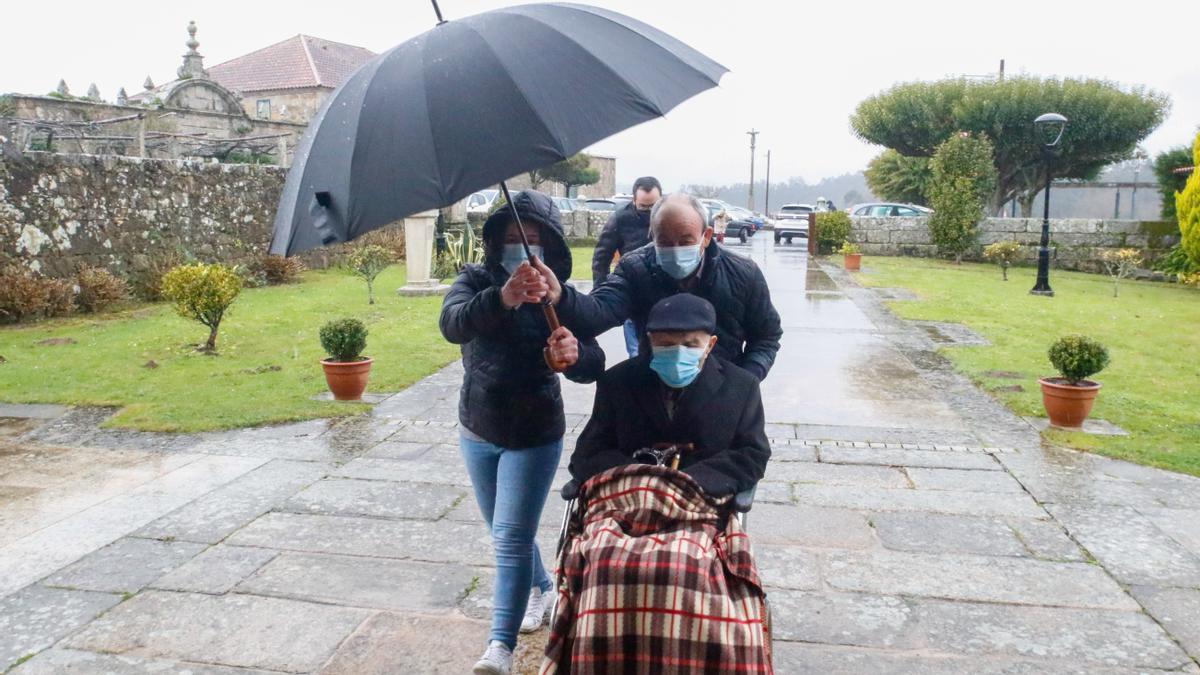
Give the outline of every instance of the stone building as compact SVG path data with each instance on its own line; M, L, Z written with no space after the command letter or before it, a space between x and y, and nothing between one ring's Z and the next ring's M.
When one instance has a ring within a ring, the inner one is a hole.
M286 40L209 68L208 77L241 96L245 114L256 120L282 121L306 124L314 117L324 100L358 68L377 55L364 48L305 35L297 35Z

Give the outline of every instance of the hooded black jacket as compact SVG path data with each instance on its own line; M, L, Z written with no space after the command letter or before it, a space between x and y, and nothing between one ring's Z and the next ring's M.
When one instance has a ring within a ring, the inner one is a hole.
M650 308L661 299L682 292L690 292L709 301L716 311L718 341L714 351L717 355L750 372L760 380L764 379L772 366L779 348L782 335L781 320L772 303L766 279L755 263L748 258L725 251L715 240L705 249L703 264L695 286L687 289L663 271L657 262L655 247L649 244L623 256L613 273L589 294L565 294L559 306L561 316L570 318L585 334L596 335L631 318L638 332L642 336Z
M499 263L508 217L506 211L498 211L485 222L482 235L488 252L484 263L467 265L444 298L439 324L442 334L449 342L460 344L465 370L459 405L460 422L467 429L491 443L506 448L536 447L560 439L566 431L559 378L544 362L543 353L550 331L540 306L526 303L511 311L502 306L500 290L510 276ZM513 201L523 221L541 224L545 264L561 279L569 279L573 261L563 236L558 209L545 194L526 190L513 196ZM580 342L580 360L564 374L571 380L591 383L604 372L604 354L592 335L580 333L571 322L563 321ZM564 283L564 298L575 290Z
M598 286L608 277L615 251L619 251L623 256L649 243L649 211L639 212L634 203L630 203L615 211L602 230L595 249L592 266L594 284Z

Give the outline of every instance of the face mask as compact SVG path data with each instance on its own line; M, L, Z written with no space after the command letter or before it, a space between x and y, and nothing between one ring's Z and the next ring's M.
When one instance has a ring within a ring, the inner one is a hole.
M701 261L702 249L700 243L691 246L661 247L655 244L655 249L659 265L668 275L680 281L692 274L698 267Z
M510 275L514 273L521 263L528 260L524 248L523 244L505 244L503 250L501 260L501 265ZM543 259L543 248L539 245L530 245L530 250L534 256Z
M689 347L681 345L661 347L652 347L652 355L650 366L665 384L673 388L682 388L691 384L701 372L701 363L706 354L706 349L702 347Z

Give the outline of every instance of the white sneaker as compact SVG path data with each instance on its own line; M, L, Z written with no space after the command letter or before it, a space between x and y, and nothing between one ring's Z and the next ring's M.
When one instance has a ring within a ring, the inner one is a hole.
M526 609L520 628L520 633L530 633L538 630L544 625L546 612L548 608L547 599L539 587L534 586L531 590Z
M511 671L513 658L511 650L503 643L499 641L491 641L483 655L473 668L473 675L510 675Z

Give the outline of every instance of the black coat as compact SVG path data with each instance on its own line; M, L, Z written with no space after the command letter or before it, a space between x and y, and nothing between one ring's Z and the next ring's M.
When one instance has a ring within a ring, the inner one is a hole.
M609 273L615 252L619 251L623 256L649 243L649 211L638 211L634 203L630 203L614 212L602 230L595 249L592 265L593 280L596 286L603 282Z
M681 456L680 469L693 477L707 494L718 496L736 493L752 487L763 477L771 452L764 428L764 416L758 380L745 371L717 358L708 357L698 378L682 392L677 402L673 418L668 419L665 404L665 387L649 367L649 359L644 356L619 363L602 376L598 383L592 416L579 438L569 466L572 476L581 482L610 468L631 463L634 451L660 443L694 443L694 450Z
M529 448L553 442L564 436L565 425L559 377L544 362L543 351L550 333L540 305L524 304L510 311L501 302L501 288L510 276L500 265L498 242L502 243L507 219L503 213L489 217L482 234L489 253L483 265L467 265L444 298L440 319L440 331L448 341L461 345L465 374L460 394L459 415L461 425L489 442L505 448ZM570 278L571 256L562 234L558 211L551 200L541 193L526 191L513 196L523 221L542 223L545 262L561 280ZM580 341L580 360L564 374L577 382L592 382L604 371L604 354L592 335L578 331L571 322L563 321ZM564 284L564 297L575 293L574 289Z
M764 379L774 362L783 332L779 315L772 304L766 280L756 264L748 258L726 251L714 240L706 249L702 268L694 286L686 290L711 302L716 312L718 341L714 353L753 373L760 380ZM560 303L560 313L571 318L588 334L596 335L631 318L641 336L650 309L657 301L685 290L681 283L668 275L658 266L654 245L647 245L624 256L611 275L588 295L575 294Z

